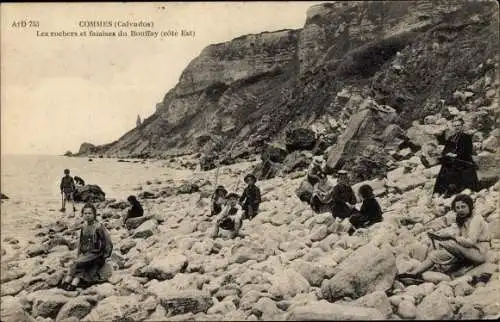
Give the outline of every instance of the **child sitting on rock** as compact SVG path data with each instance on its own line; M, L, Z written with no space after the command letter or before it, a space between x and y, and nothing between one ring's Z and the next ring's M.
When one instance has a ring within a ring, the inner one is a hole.
M241 206L243 210L246 219L252 219L257 215L260 203L261 203L261 195L260 190L255 184L257 180L253 174L249 174L245 176L244 181L247 185L244 191L239 200Z
M139 202L135 196L131 195L126 200L130 203L131 207L127 212L124 217L123 220L125 223L128 219L133 218L142 217L144 213L143 207L142 206Z
M76 260L69 268L67 275L61 284L61 288L71 291L76 290L76 288L82 280L88 283L97 283L103 281L103 277L99 274L101 269L105 263L105 259L111 256L113 245L109 235L105 227L96 220L97 210L92 204L88 203L82 209L82 213L85 220L84 226L81 228L80 237Z
M242 225L242 218L243 216L241 208L238 205L238 201L239 197L236 193L231 193L227 196L227 200L226 204L220 213L219 217L216 221L213 233L212 234L212 238L218 238L220 233L222 237L226 237L233 238L237 236Z
M348 219L352 225L348 232L351 236L355 229L361 228L365 228L375 223L382 221L382 211L380 206L375 197L373 192L373 188L369 185L365 184L359 188L358 192L363 201L362 205L359 211L355 210L353 215Z
M211 211L210 216L213 216L218 214L222 211L222 207L223 207L226 201L227 191L224 187L225 186L218 186L215 191L212 197L212 207Z
M443 272L452 272L466 266L472 265L476 266L486 262L486 257L490 244L491 239L489 234L488 225L481 215L473 215L473 201L471 197L467 195L461 194L456 196L451 205L456 214L456 223L452 225L451 232L442 232L438 234L428 233L434 247L434 250L430 252L428 256L421 264L421 265L410 272L398 275L400 279L405 278L422 279L422 273L430 269L436 265L441 266Z

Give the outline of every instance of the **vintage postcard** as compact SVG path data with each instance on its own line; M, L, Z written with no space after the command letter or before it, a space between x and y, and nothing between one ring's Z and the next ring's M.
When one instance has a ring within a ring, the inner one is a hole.
M1 321L332 320L495 319L500 317L500 231L498 95L499 7L496 1L426 0L418 1L155 2L87 3L1 3L1 88L1 317Z

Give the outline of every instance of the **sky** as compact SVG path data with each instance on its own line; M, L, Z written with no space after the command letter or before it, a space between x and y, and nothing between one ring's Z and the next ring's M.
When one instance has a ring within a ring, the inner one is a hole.
M66 150L78 151L81 143L88 142L98 145L112 142L135 126L137 115L144 119L154 113L156 104L162 100L167 91L175 86L183 69L209 44L224 42L242 35L290 28L296 29L304 26L307 8L322 2L277 2L151 3L57 3L1 4L1 154L63 154ZM79 27L79 21L140 21L153 22L153 28L121 28L126 31L135 30L167 31L172 30L194 30L195 37L161 37L154 39L147 37L51 37L38 36L44 32L117 31L121 29L96 27L92 28ZM16 23L26 21L26 27Z

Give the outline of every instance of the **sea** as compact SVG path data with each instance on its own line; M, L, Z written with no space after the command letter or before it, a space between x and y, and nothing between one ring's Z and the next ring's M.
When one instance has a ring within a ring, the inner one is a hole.
M117 162L119 159L105 158L94 158L89 162L89 158L42 155L1 155L1 192L10 198L1 202L0 220L2 245L6 237L16 238L23 244L32 237L34 227L38 224L44 224L60 217L61 199L59 184L66 168L70 169L72 176L79 176L88 184L96 184L106 193L106 199L114 198L118 200L125 200L131 194L138 194L137 187L145 185L147 181L168 177L171 177L173 170L166 167L166 161L162 160L139 162ZM77 205L77 211L81 210L82 204ZM72 212L71 207L67 207L67 212Z

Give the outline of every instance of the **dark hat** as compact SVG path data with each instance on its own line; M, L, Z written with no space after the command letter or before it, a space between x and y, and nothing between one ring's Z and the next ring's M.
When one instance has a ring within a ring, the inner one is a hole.
M224 194L226 194L229 192L223 187L225 186L219 185L215 190L216 193L220 191L224 192Z
M231 193L227 195L226 198L226 199L230 199L234 198L239 199L239 195L235 193Z
M244 178L244 182L247 183L248 179L251 178L252 178L255 183L257 180L256 176L250 173L251 174L247 174Z

